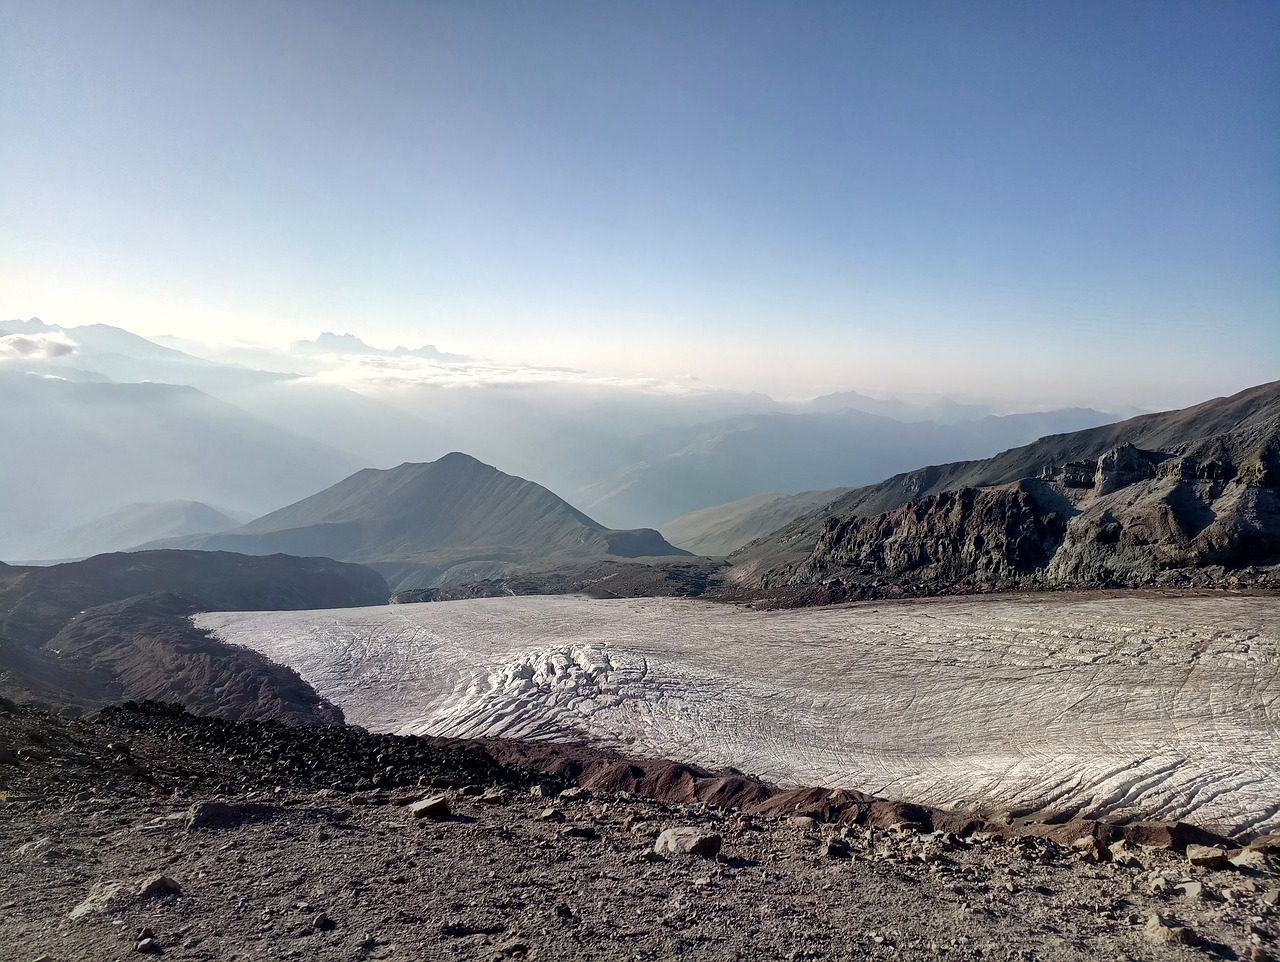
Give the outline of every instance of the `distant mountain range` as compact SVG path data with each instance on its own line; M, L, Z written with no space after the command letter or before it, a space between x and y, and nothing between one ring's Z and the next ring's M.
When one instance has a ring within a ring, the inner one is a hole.
M163 547L231 551L254 555L281 553L324 557L367 564L384 574L395 591L498 576L520 565L546 565L588 558L624 558L688 556L650 529L620 531L604 527L540 485L504 473L465 454L452 453L432 463L407 463L390 470L365 469L321 492L229 532L168 540Z
M987 415L973 421L945 425L925 420L907 422L848 408L839 411L799 414L764 413L729 418L679 434L673 431L671 442L655 444L659 451L606 481L577 490L572 497L588 511L619 525L635 525L769 492L794 492L865 484L918 465L965 457L983 456L1053 433L1104 424L1112 418L1100 411L1076 408L999 417Z
M467 356L442 352L433 345L427 345L414 349L399 346L391 350L384 350L373 347L354 335L326 332L311 340L301 340L293 342L290 350L307 355L323 354L380 356L393 357L412 357L449 362L458 362L470 360Z
M49 559L77 560L95 555L120 551L149 541L223 531L238 527L248 519L231 515L201 502L181 501L161 501L130 504L93 521L71 529L61 539L48 543Z
M658 530L673 544L696 554L715 557L728 555L748 543L776 531L792 521L834 501L851 489L845 487L790 495L774 493L759 495L722 505L702 509L658 525Z
M156 341L105 324L67 327L35 320L0 322L0 351L0 446L0 499L25 507L0 518L0 559L21 560L58 558L86 526L138 502L202 502L252 518L314 493L357 470L433 461L456 449L554 490L607 529L632 530L771 491L786 494L868 484L919 466L988 456L1039 437L1106 423L1113 416L1084 407L995 417L985 405L943 398L916 403L843 392L801 402L778 402L764 395L614 382L566 370L479 361L430 346L381 350L352 333L326 333L283 350L248 347L213 348L170 337ZM759 533L768 520L756 520L729 539ZM701 544L700 551L736 548L723 538Z
M991 458L918 469L858 489L746 546L732 556L731 579L741 588L803 599L840 600L895 588L909 593L1030 585L1093 587L1109 585L1253 583L1259 577L1275 582L1276 574L1250 572L1280 564L1280 381L1184 409L1144 416L1093 429L1049 437Z
M156 383L86 382L39 376L0 366L0 504L0 547L8 561L57 557L78 528L128 504L176 499L224 505L255 514L302 497L349 474L360 465L344 453L272 426L235 407L190 387Z

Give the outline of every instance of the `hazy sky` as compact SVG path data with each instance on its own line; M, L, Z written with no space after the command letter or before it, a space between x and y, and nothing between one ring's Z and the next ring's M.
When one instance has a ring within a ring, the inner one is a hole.
M102 321L146 333L281 342L325 330L352 331L377 344L434 342L446 350L666 378L691 373L710 383L795 395L845 388L1023 394L1089 402L1179 403L1280 376L1280 2L1254 2L744 2L248 2L0 0L0 318L36 315L65 326Z

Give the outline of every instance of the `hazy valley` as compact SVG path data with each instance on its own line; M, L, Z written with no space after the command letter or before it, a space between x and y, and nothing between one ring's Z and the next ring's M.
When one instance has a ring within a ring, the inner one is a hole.
M661 837L670 826L728 847L702 887L727 886L723 917L742 917L745 869L768 859L793 906L815 882L886 886L886 865L923 864L927 879L1013 879L1013 852L1032 852L1057 874L1036 886L1068 901L1105 896L1156 913L1144 929L1112 917L1060 944L1061 905L1036 915L1034 936L1004 932L1011 945L1124 946L1138 956L1193 925L1239 957L1272 936L1217 904L1268 914L1280 809L1280 636L1280 381L1178 410L1117 420L1087 408L1007 414L942 398L914 404L848 393L783 404L762 396L575 381L460 387L458 379L496 377L486 364L432 347L379 351L348 335L297 343L288 351L188 352L107 327L66 330L16 321L6 327L28 353L0 367L0 439L10 453L0 492L12 505L0 535L0 628L0 802L24 818L48 802L61 835L78 846L80 808L101 798L134 813L167 811L156 792L191 803L192 826L207 804L257 859L259 820L269 822L294 880L336 907L296 832L315 818L359 822L350 807L405 806L414 818L371 823L370 835L336 840L334 878L401 845L420 812L451 861L496 877L490 844L525 834L541 852L588 843L596 848L554 856L639 886L671 884L685 862ZM288 929L322 956L395 957L400 944L467 958L569 951L561 936L599 947L614 938L562 901L551 928L531 937L502 904L468 907L429 938L356 900L344 911L385 934L360 940L332 917ZM167 842L196 880L203 921L163 936L199 959L245 948L208 921L231 912L220 869ZM14 851L62 880L10 901L30 921L116 899L118 881L71 907L56 893L87 884L83 857L58 870L52 842L17 838ZM1174 882L1143 874L1204 844L1250 887L1223 888L1196 862ZM937 956L939 932L911 925L896 898L882 919L908 955ZM123 838L96 863L108 879L157 860L154 850ZM102 929L60 927L55 943L86 958L112 938ZM965 938L988 938L1013 916L997 904L957 923ZM577 904L560 869L548 866L535 884ZM405 377L344 383L333 375L373 366ZM1164 899L1211 892L1170 922ZM6 937L31 941L34 924L0 922ZM284 791L308 813L298 822L272 799ZM100 742L106 731L128 730L138 749ZM719 928L698 938L726 948L740 937ZM551 801L536 816L511 786ZM219 759L207 775L186 753ZM524 885L502 865L504 892Z

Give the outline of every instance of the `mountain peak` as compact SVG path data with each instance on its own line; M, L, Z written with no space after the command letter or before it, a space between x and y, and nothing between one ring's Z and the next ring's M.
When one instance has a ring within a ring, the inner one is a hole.
M389 470L365 469L306 499L262 517L237 530L188 540L184 545L257 554L284 553L354 560L375 565L399 578L417 570L424 577L444 577L446 571L458 565L461 579L473 577L470 572L511 563L544 565L569 559L671 556L686 554L650 529L619 531L604 527L541 485L503 472L467 454L454 451L430 463L407 462Z
M376 354L381 353L364 342L358 337L349 333L337 334L325 331L313 340L301 340L293 342L291 347L295 352L314 354Z

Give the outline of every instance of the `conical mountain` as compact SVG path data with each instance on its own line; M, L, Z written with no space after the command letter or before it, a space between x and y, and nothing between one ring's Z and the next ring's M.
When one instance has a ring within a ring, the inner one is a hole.
M424 566L440 571L462 563L554 561L606 556L626 558L685 555L652 529L621 531L605 528L541 485L502 472L467 455L455 452L429 463L406 463L388 470L364 469L327 489L227 533L169 542L165 546L237 551L248 554L282 553L388 566Z

